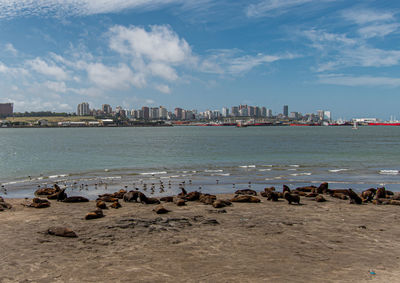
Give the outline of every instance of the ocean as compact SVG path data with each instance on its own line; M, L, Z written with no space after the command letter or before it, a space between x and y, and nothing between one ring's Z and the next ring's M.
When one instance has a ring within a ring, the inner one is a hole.
M0 183L6 189L8 197L31 197L38 187L50 186L56 182L65 187L73 194L85 195L94 198L101 193L124 188L130 190L136 187L142 189L147 186L147 192L157 196L174 194L179 191L179 184L183 184L187 190L199 190L212 193L230 193L237 189L246 188L261 190L267 186L274 186L278 188L285 184L291 187L329 182L331 188L351 188L358 190L385 185L387 189L400 192L400 127L361 127L357 130L347 127L250 127L246 128L226 127L181 127L142 128L90 128L0 129ZM158 191L161 183L166 188L165 192ZM0 193L4 195L4 188Z

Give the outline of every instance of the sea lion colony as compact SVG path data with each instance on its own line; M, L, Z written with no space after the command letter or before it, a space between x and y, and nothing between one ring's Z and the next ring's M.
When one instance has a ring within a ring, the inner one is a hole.
M104 217L103 209L112 208L117 209L121 207L121 200L127 203L157 204L153 211L158 214L164 214L170 212L162 206L161 202L171 202L178 206L184 206L189 202L197 201L207 205L211 205L217 209L232 205L233 202L252 203L259 203L261 200L258 195L272 202L282 201L286 200L291 205L302 205L302 197L319 202L324 202L328 200L326 196L344 200L349 200L350 204L355 204L360 205L370 203L378 205L386 204L395 205L400 205L400 195L387 190L383 187L377 189L373 188L365 190L358 194L351 189L329 189L328 183L324 182L319 187L311 186L299 187L292 190L284 184L281 192L277 191L274 187L268 187L258 194L255 190L249 189L236 190L233 198L229 199L217 199L216 195L207 194L197 191L187 192L182 185L180 188L182 192L177 195L158 198L148 197L138 189L129 191L122 189L116 192L109 194L103 194L98 196L95 209L89 212L84 218L88 220ZM35 191L36 198L21 204L27 207L38 208L46 208L51 206L50 200L54 200L67 203L90 202L87 198L80 196L72 196L68 197L64 188L63 190L56 184L51 188L40 188ZM4 198L0 197L0 211L10 210L13 207L5 201ZM62 233L50 233L53 235L64 234ZM108 207L107 203L111 203Z

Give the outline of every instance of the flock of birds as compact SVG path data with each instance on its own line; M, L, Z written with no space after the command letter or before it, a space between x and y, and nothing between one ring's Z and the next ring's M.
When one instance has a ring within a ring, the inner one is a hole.
M139 184L133 183L133 188L136 190L141 190L145 192L149 191L152 196L156 190L156 183L146 184L143 179L139 179ZM69 186L72 191L77 190L80 192L83 191L89 191L89 185L84 183L78 184L78 182L74 182ZM165 182L165 184L163 180L159 179L159 183L158 190L160 194L164 193L168 186L168 190L171 190L173 185L171 181ZM102 187L107 190L109 184L100 180L99 182L94 184L94 189L97 190ZM185 180L178 183L178 189L185 189L186 184L190 185L194 184L190 178L187 184ZM6 196L8 192L5 185L1 185L0 191ZM63 182L64 189L68 188L67 182ZM236 185L234 182L232 185L232 189L236 189ZM126 191L130 188L127 184L124 187ZM248 188L251 189L251 182L248 182ZM219 184L219 180L217 178L216 182L217 186ZM202 188L201 186L197 189L201 192ZM37 188L40 189L42 185L37 185Z

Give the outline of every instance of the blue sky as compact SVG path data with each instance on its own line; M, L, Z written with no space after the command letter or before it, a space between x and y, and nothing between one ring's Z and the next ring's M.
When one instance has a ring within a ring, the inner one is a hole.
M87 101L96 109L105 103L132 109L146 105L151 106L181 107L190 109L211 110L243 103L269 107L276 113L281 112L284 104L289 104L289 111L314 112L319 109L331 110L335 118L348 118L364 116L388 119L392 114L400 118L399 108L400 102L400 5L397 1L298 0L255 0L251 1L203 0L0 0L0 102L14 102L16 111L51 110L73 112L79 102Z

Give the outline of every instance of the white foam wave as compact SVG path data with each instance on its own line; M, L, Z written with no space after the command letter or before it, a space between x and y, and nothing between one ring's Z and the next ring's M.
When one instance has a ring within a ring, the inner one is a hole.
M211 176L230 176L230 173L214 173L216 174L211 174Z
M243 166L238 166L241 168L256 168L256 165L241 165Z
M59 175L52 175L47 178L52 179L63 177L66 177L70 175L66 174L61 174Z
M380 169L379 174L388 175L397 175L399 174L399 170L381 170Z
M258 171L264 172L265 171L270 171L273 169L258 169Z
M156 175L167 174L167 172L165 171L161 171L157 172L148 172L140 173L140 175Z
M219 170L204 170L204 172L211 173L223 172L223 170L221 169L217 169Z
M327 171L334 173L335 173L350 170L348 169L332 169Z
M293 165L288 165L291 167L300 167L300 165L295 164Z
M302 173L298 173L290 174L292 176L308 176L312 175L312 173L306 172Z

